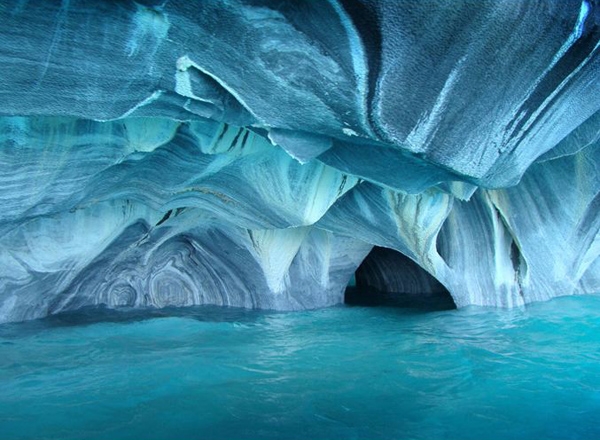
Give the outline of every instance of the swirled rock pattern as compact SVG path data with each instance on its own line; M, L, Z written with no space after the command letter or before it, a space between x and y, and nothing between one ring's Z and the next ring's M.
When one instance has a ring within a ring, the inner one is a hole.
M16 1L0 5L0 322L29 319L89 305L155 307L209 304L288 310L320 307L340 303L349 279L375 245L402 253L396 260L386 251L372 254L378 289L429 289L441 283L458 305L518 306L556 296L600 292L600 5L592 0L551 2L517 1L399 2L382 0L274 1L270 0L136 1L55 0L44 2ZM389 263L408 258L421 267Z

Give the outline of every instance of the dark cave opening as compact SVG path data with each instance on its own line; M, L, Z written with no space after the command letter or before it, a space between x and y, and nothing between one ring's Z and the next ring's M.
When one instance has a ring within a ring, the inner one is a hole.
M448 290L434 277L409 258L398 251L381 247L375 247L360 265L345 292L345 304L355 306L380 306L410 308L434 311L456 309L455 304Z

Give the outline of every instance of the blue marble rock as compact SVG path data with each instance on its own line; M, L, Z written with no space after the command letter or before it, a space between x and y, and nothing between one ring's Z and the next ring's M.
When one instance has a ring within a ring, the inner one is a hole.
M378 290L431 290L433 285L447 289L457 306L477 305L513 307L558 296L600 292L600 5L593 1L434 1L308 0L130 1L56 0L40 2L21 0L0 5L0 322L25 320L91 305L153 307L211 304L283 310L315 308L342 303L347 283L375 245L404 255L396 260L388 252L374 251L371 259Z

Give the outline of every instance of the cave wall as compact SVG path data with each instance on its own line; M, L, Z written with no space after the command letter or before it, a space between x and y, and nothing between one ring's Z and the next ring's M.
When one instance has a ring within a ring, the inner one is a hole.
M599 233L600 46L599 7L595 2L480 1L476 2L300 1L236 0L192 2L58 0L43 2L18 1L0 4L0 321L31 319L87 305L148 306L211 304L291 310L326 306L342 302L345 285L374 245L396 250L415 262L448 290L458 306L475 305L514 307L556 296L600 292Z

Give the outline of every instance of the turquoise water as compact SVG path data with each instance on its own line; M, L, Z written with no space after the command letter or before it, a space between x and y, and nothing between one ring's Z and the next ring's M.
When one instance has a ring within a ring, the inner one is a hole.
M0 326L0 439L95 439L184 438L215 439L600 439L600 297L571 297L512 311L475 308L428 312L423 309L340 307L300 313L273 313L211 308L146 312L89 311L26 323Z

